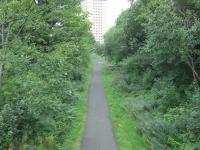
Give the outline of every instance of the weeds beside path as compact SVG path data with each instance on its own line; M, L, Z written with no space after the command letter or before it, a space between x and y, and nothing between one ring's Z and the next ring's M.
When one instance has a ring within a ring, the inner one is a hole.
M147 146L146 146L144 141L145 141L141 134L140 136L137 131L137 121L132 118L125 109L126 99L129 95L121 91L116 87L113 84L113 80L116 76L116 74L111 71L108 66L105 66L103 74L104 80L104 85L107 96L107 98L109 102L110 111L111 111L112 122L114 129L118 145L120 150L147 150Z
M83 91L80 93L79 98L80 101L77 103L76 110L76 114L74 119L72 122L71 126L71 130L67 135L65 139L65 141L63 145L61 146L60 150L80 150L80 147L85 126L86 122L87 112L88 95L90 84L90 82L92 77L93 65L91 61L90 63L86 74L84 88L83 86ZM91 59L94 59L93 56L92 54Z

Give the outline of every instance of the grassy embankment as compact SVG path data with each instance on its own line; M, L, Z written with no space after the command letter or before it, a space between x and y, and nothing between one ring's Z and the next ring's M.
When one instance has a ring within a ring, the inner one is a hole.
M126 110L125 107L126 102L127 104L127 98L131 96L120 90L120 89L113 85L113 81L117 74L113 72L109 69L108 65L106 65L103 72L104 84L105 89L107 96L110 109L111 116L117 142L120 150L146 150L148 149L145 143L145 138L140 135L139 134L137 130L137 121L133 119L130 115Z

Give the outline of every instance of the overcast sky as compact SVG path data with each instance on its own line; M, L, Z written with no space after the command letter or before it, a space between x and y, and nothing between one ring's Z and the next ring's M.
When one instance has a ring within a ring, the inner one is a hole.
M130 5L127 1L128 0L108 0L108 18L107 16L108 22L108 26L109 28L113 26L114 24L116 19L122 11L123 10L127 9Z

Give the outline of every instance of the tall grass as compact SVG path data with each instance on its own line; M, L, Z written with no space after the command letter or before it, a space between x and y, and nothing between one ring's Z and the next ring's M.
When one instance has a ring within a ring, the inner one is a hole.
M117 142L120 150L146 150L148 149L146 144L145 139L142 134L141 135L137 128L139 124L138 123L130 114L125 107L130 96L130 95L125 92L121 90L115 85L114 86L113 82L117 75L115 71L111 71L108 65L104 67L103 76L105 89L109 103L111 116L114 129Z

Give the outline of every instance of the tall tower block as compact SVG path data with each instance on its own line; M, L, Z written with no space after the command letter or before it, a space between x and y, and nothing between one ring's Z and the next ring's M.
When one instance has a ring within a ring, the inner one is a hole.
M82 0L82 5L83 9L84 9L89 12L89 19L92 23L92 29L91 29L97 42L103 43L103 37L107 29L107 0Z

